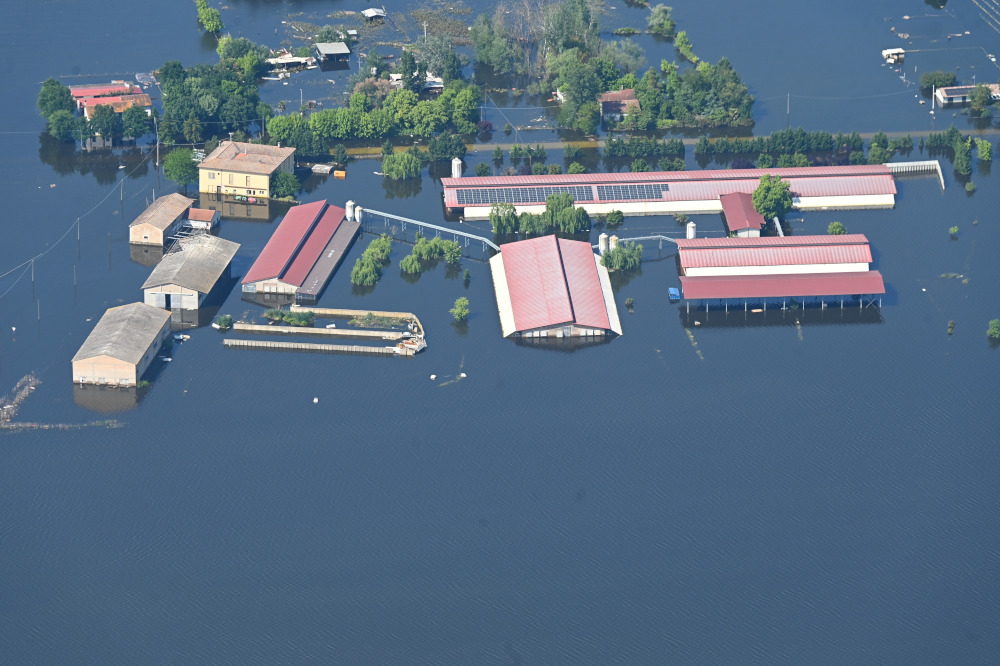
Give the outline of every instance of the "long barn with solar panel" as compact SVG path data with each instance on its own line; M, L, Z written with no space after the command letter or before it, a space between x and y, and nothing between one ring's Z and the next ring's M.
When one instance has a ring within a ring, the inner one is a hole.
M526 212L540 213L544 210L546 199L552 194L567 192L573 196L574 202L592 214L605 214L616 209L630 216L646 215L716 213L723 212L721 196L736 193L750 194L758 187L761 175L779 176L790 184L794 207L802 210L892 208L895 203L896 188L892 172L886 165L859 165L794 168L714 170L669 172L580 174L490 177L444 178L444 206L468 219L488 219L493 203L511 203L519 213Z

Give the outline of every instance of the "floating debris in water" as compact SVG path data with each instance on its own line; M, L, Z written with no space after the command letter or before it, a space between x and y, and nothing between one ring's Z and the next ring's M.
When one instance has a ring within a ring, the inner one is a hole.
M430 376L430 380L436 380L437 375L435 374L431 374Z
M318 404L319 400L318 401L318 397L314 397L313 400L313 404Z

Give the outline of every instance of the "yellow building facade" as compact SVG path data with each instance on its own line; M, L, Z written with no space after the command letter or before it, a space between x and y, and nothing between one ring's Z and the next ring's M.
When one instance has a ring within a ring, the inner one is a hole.
M294 148L228 141L224 141L199 164L199 192L250 198L270 198L270 181L272 176L282 171L294 173Z

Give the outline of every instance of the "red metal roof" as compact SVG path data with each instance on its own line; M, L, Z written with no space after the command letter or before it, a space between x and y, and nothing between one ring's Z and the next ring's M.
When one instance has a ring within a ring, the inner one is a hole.
M189 208L187 216L189 220L207 222L211 222L218 213L219 212L212 209Z
M282 282L298 286L302 286L307 276L317 261L345 217L345 209L328 205L322 216L295 257L292 263L281 277Z
M846 273L825 273L798 275L731 276L680 277L684 298L689 299L772 298L779 297L845 296L885 293L883 278L878 271Z
M606 330L611 327L593 249L589 243L560 239L558 242L575 321L580 326Z
M516 329L522 331L573 322L573 312L556 237L552 235L502 245L501 250Z
M677 239L676 243L680 249L717 248L798 246L869 244L868 238L863 234L846 234L842 235L815 235L775 237L756 237Z
M124 83L120 84L90 84L75 86L69 86L70 93L76 99L93 97L115 93L130 94L141 94L142 90L138 85Z
M745 193L728 193L720 196L721 201L727 224L730 231L746 229L761 229L765 223L764 217L753 208L752 195Z
M323 200L291 207L243 279L243 284L279 277L289 266L302 246L324 208L328 203Z
M635 184L658 182L669 183L669 189L662 198L666 201L716 200L722 195L732 193L750 194L758 187L760 176L767 174L779 176L788 182L794 197L805 197L896 194L896 189L892 174L885 165L849 165L767 169L714 170L630 173L572 174L525 176L497 176L442 179L447 207L459 207L455 190L462 189L566 185ZM466 207L491 205L487 204L470 204Z

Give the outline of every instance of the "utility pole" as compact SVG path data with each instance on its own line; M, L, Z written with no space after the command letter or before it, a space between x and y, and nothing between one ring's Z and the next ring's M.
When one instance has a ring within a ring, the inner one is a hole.
M424 38L426 44L427 38L427 21L424 21L423 25L424 27Z
M790 93L787 93L786 102L786 129L790 129Z
M155 165L158 169L159 163L159 150L158 129L158 125L156 115L153 115L155 134L156 132L156 154Z

